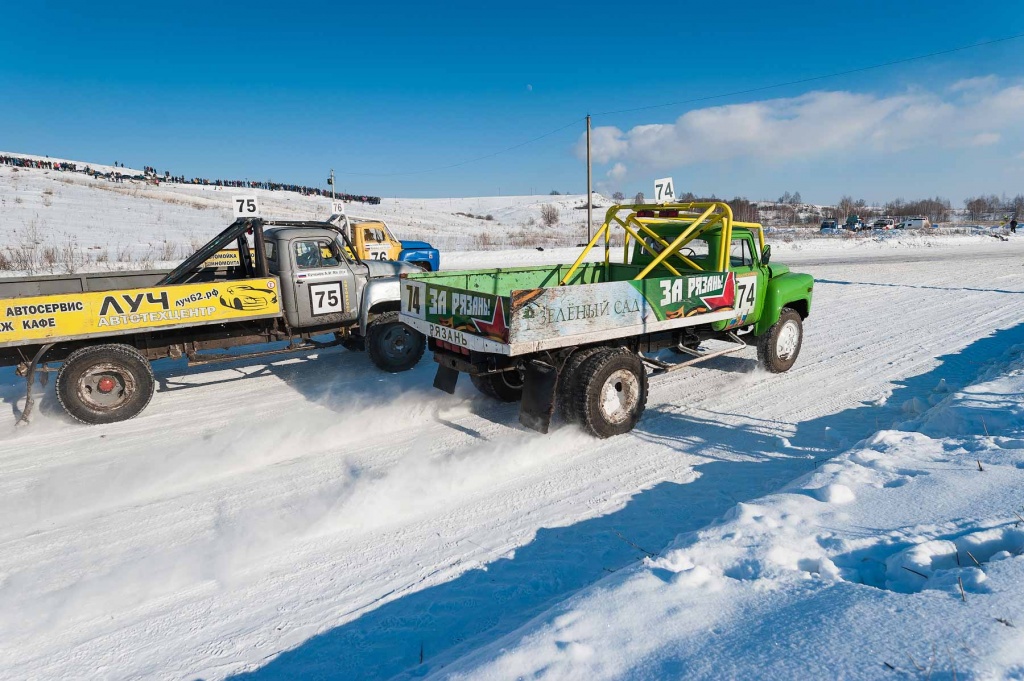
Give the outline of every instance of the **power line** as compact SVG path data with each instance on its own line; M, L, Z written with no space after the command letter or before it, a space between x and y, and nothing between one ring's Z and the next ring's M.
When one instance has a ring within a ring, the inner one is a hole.
M934 52L853 69L784 82L742 90L673 102L602 112L593 116L605 116L696 103L716 99L761 92L767 90L806 83L863 72L938 56L1017 39L1024 37L1024 33L1014 35L983 42Z
M528 140L506 148L475 158L444 166L416 171L385 173L340 172L336 174L383 177L417 175L455 168L497 156L528 145L555 134L584 121L585 117L580 117L560 127Z

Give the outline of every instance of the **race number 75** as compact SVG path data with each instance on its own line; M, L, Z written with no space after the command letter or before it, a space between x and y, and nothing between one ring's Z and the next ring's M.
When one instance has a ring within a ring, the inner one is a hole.
M232 198L233 210L233 214L235 218L254 218L261 217L259 202L257 196L238 196Z

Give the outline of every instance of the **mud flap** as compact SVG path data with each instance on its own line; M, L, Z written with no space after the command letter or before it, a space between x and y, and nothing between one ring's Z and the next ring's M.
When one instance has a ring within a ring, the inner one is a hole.
M555 391L558 375L556 368L546 363L536 360L532 360L526 365L519 417L520 424L544 434L548 432L553 412Z
M454 394L455 389L459 375L459 371L439 364L432 386L449 394Z

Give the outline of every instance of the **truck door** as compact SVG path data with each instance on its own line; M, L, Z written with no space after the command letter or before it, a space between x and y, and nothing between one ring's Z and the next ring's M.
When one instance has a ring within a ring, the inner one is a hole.
M287 242L288 253L276 253L279 262L282 257L289 257L290 279L293 295L288 297L294 302L294 315L289 315L289 322L300 328L340 324L357 318L359 300L355 299L355 276L350 263L343 256L341 245L334 239L326 235L322 237L298 237Z
M736 276L736 314L726 325L726 329L743 326L758 318L763 301L766 277L760 265L751 234L733 235L730 246L730 269Z
M352 225L354 231L359 232L354 240L357 247L362 249L361 258L369 260L398 260L402 246L392 237L384 222L373 222L359 222Z

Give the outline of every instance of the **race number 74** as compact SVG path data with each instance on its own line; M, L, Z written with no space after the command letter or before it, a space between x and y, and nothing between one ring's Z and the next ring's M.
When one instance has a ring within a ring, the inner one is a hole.
M422 314L421 305L422 307L420 287L408 284L406 286L406 309L411 313L418 315Z

